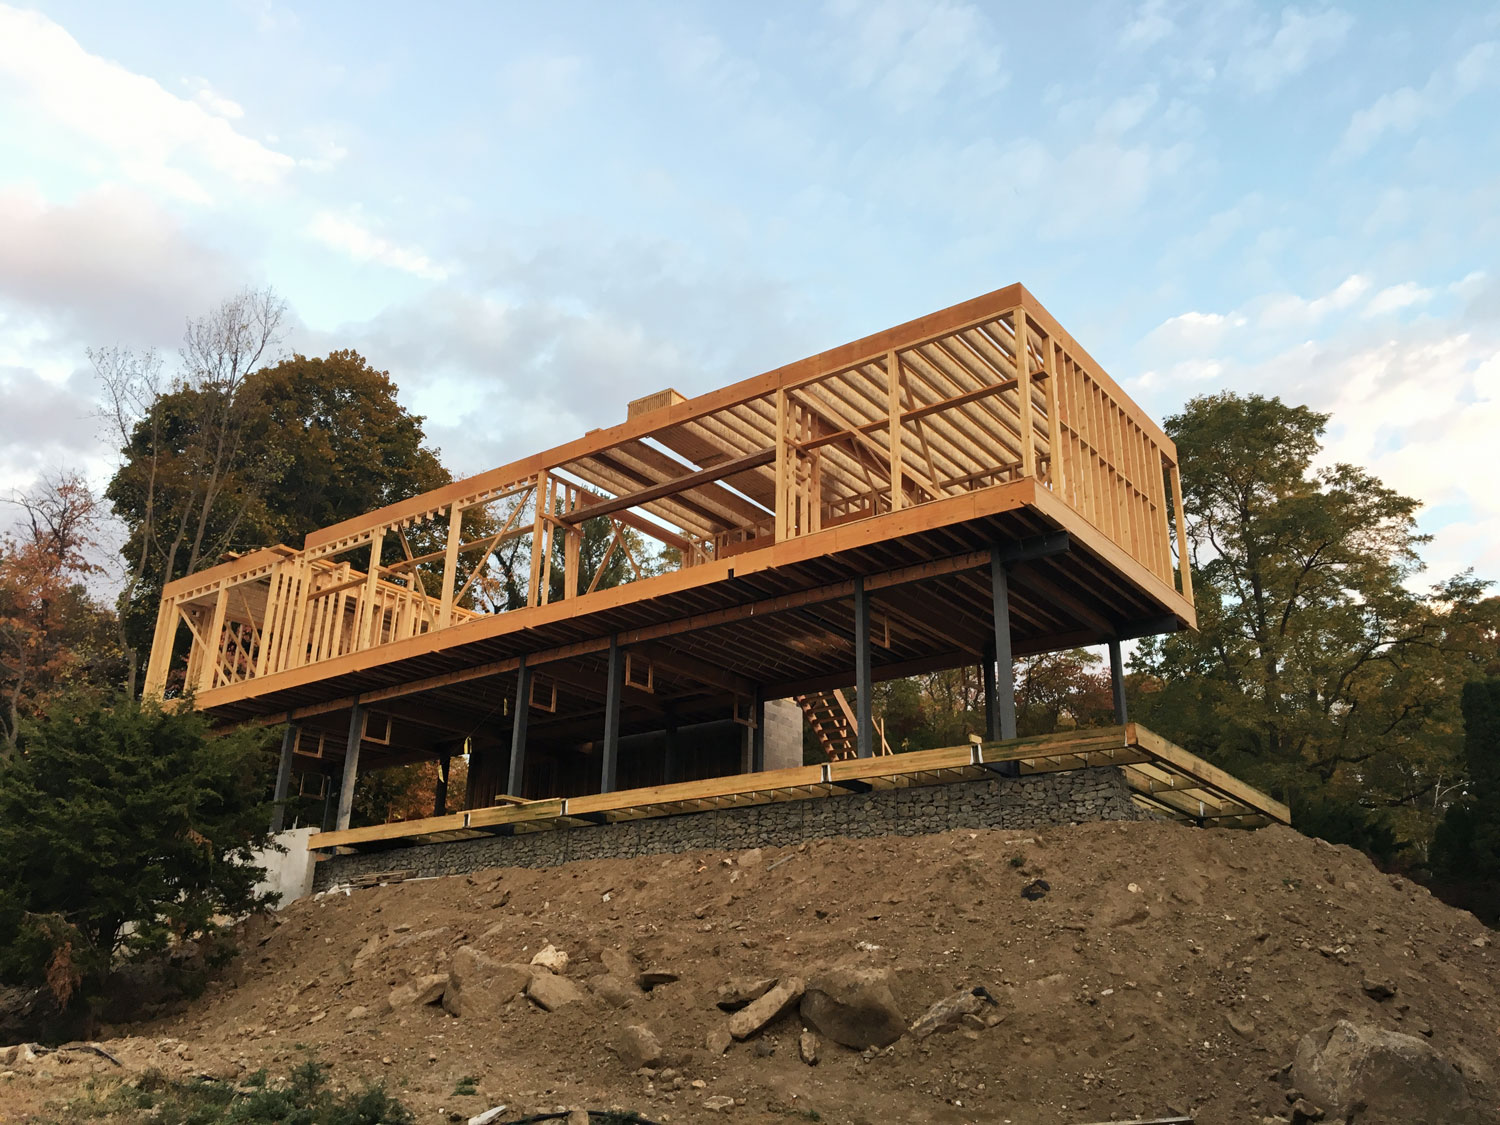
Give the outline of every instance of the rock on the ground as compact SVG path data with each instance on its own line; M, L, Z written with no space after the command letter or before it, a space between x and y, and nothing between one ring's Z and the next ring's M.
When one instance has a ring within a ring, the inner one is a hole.
M657 1036L648 1028L642 1025L626 1025L616 1037L613 1048L627 1071L634 1071L642 1067L654 1066L661 1060L663 1052Z
M804 994L805 984L800 977L791 976L782 979L771 989L746 1007L732 1014L728 1022L728 1029L733 1038L742 1040L754 1034L776 1019Z
M728 981L716 990L716 1003L719 1008L727 1012L738 1011L767 993L776 983L776 978L738 978Z
M446 973L426 975L392 990L386 1000L391 1011L406 1006L421 1006L438 1002L445 996L450 980L450 975Z
M611 974L604 974L590 978L588 985L591 991L604 1002L616 1008L625 1008L645 994L631 981L622 979Z
M1343 1020L1304 1036L1298 1047L1290 1076L1296 1088L1334 1120L1357 1113L1361 1125L1462 1125L1478 1120L1461 1072L1423 1039Z
M808 1065L817 1065L820 1058L820 1043L816 1034L810 1030L804 1028L799 1037L799 1055L802 1061Z
M569 963L569 955L565 952L548 943L532 957L530 964L559 974L565 971Z
M836 966L811 977L803 995L800 1009L803 1020L826 1038L855 1049L889 1046L905 1033L907 1024L890 990L890 975L887 969L857 966Z
M734 1038L726 1028L712 1028L707 1034L705 1044L710 1054L715 1057L723 1055L733 1043Z
M507 1109L507 1105L501 1104L469 1118L468 1125L490 1125L498 1120L500 1116Z
M494 1018L502 1007L526 987L533 973L530 967L499 962L471 946L463 946L455 953L449 965L449 979L442 996L443 1008L452 1015L464 1018Z
M638 972L638 967L632 953L616 948L606 948L600 953L600 958L608 974L627 981L634 981Z
M526 988L526 994L531 1001L543 1009L550 1012L585 999L586 994L572 981L542 969L535 969Z
M952 1032L967 1025L965 1017L978 1016L981 1012L998 1006L991 994L981 986L958 992L935 1003L911 1027L912 1034L919 1040L936 1033Z
M656 969L643 971L636 977L636 982L639 987L648 992L659 986L674 983L680 979L677 973L667 970Z
M735 1102L733 1098L721 1095L717 1095L706 1098L703 1103L704 1108L716 1112L734 1108Z

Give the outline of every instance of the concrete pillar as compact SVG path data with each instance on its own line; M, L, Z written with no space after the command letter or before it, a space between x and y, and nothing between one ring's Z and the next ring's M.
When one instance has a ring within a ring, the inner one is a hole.
M993 616L995 684L991 719L988 737L992 741L1013 739L1017 736L1014 697L1014 674L1008 592L1008 576L999 548L991 548L991 575Z

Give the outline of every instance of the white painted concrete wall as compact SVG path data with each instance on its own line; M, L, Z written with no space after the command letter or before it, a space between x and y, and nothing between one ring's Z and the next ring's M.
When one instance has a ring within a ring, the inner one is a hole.
M314 870L314 859L309 847L310 840L320 829L309 827L286 830L272 839L284 848L284 852L269 848L254 854L254 864L265 868L266 878L256 887L257 893L277 892L281 894L280 907L312 893Z

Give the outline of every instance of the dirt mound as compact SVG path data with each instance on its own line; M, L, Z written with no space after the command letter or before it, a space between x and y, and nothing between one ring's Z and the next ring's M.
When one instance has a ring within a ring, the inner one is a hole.
M294 904L251 937L242 961L183 1015L134 1028L103 1047L178 1072L239 1076L263 1067L283 1072L311 1053L348 1081L381 1079L427 1122L467 1118L504 1102L503 1120L562 1106L633 1108L654 1121L751 1120L1072 1123L1189 1113L1205 1124L1291 1120L1297 1094L1287 1069L1302 1037L1339 1020L1419 1037L1460 1071L1476 1106L1496 1106L1495 1045L1500 1015L1494 934L1409 881L1379 873L1362 855L1278 828L1249 833L1146 822L1084 825L1038 832L960 830L937 836L825 841L778 849L582 862L548 870L507 869L324 896ZM826 979L831 969L886 989L909 1026L942 1000L941 1031L859 1051L806 1035L799 1005L770 995L779 982ZM16 1066L0 1097L15 1116L66 1096L74 1074L113 1064L86 1053L65 1064L50 1056ZM744 1039L728 1034L729 1009L762 1003L772 1021ZM465 1001L444 1005L441 992L458 964ZM543 1011L536 996L567 997Z

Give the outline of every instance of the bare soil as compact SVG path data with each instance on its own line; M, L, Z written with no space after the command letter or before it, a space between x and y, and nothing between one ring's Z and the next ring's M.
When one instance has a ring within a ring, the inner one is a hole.
M309 1055L331 1064L339 1081L381 1080L428 1124L467 1117L504 1102L502 1121L557 1107L630 1108L655 1121L967 1122L1075 1123L1190 1113L1207 1125L1289 1118L1285 1079L1278 1075L1303 1035L1340 1017L1424 1037L1462 1070L1480 1104L1495 1106L1500 993L1495 934L1409 881L1379 872L1361 854L1277 828L1246 832L1147 822L1081 825L1038 832L960 830L930 837L822 841L784 848L575 863L547 870L508 869L324 895L246 924L244 956L182 1014L117 1029L102 1043L125 1067L85 1053L46 1056L0 1079L0 1120L62 1119L85 1074L117 1075L155 1066L172 1073L241 1077L263 1066L281 1074ZM720 1057L705 1042L728 1022L714 993L729 978L804 976L835 962L887 967L907 1021L958 990L982 985L998 1000L1001 1023L859 1053L825 1041L816 1067L799 1059L797 1009ZM591 997L549 1013L518 995L493 1020L450 1017L439 1004L381 1009L392 988L444 969L457 949L472 944L501 961L525 963L549 941L571 956L565 975L581 982L602 972L606 952L627 951L640 967L678 975L620 1010ZM612 1049L629 1024L650 1027L669 1055L652 1074L628 1071ZM1051 889L1032 902L1020 890L1040 877ZM1366 991L1370 982L1395 990L1382 1000ZM704 1103L727 1097L736 1105L715 1111ZM454 1094L469 1077L477 1093Z

